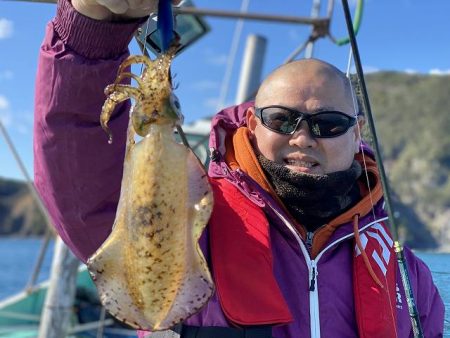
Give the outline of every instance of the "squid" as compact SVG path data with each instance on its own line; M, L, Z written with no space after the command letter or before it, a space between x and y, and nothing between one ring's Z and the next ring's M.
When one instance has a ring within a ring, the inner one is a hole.
M120 197L112 232L98 250L88 259L87 267L97 287L100 299L106 310L119 320L136 329L156 331L169 329L199 311L208 301L214 291L214 283L198 242L212 212L213 198L207 175L203 167L191 150L175 141L174 126L181 123L182 116L179 102L174 93L171 82L170 69L173 54L170 50L152 61L146 56L131 56L120 65L116 81L105 88L107 98L101 111L100 122L112 143L112 134L108 126L108 122L117 104L130 98L134 99L127 132L127 141ZM126 70L133 64L142 64L144 68L141 77ZM123 80L129 78L134 79L137 86L123 84Z

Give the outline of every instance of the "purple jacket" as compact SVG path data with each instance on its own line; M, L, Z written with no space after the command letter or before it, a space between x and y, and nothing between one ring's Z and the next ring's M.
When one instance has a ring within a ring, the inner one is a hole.
M129 105L125 103L119 106L109 124L115 136L115 142L110 146L99 123L99 116L104 99L103 89L114 80L118 66L128 55L127 46L139 23L108 23L91 20L76 13L68 2L60 1L56 18L48 25L45 39L40 52L36 86L34 139L35 167L35 182L60 236L83 262L97 249L110 233L119 197ZM271 225L270 231L275 277L294 317L294 321L288 325L273 327L274 338L293 338L319 336L328 337L357 337L352 285L352 272L353 232L351 224L344 224L336 230L315 260L310 259L303 241L291 231L280 207L273 203L253 181L239 170L231 171L223 160L225 135L244 123L242 117L244 106L223 110L214 118L210 146L216 149L218 161L212 163L209 171L210 177L224 177L240 189L242 193L267 212ZM413 288L426 337L441 337L443 332L444 306L427 267L407 248L405 252ZM187 320L187 324L205 326L229 326L215 295L200 312ZM400 278L398 278L399 291L397 299L398 337L412 337L406 301ZM379 220L387 219L381 207L382 200L375 208L375 218L370 214L360 218L360 231L364 231ZM314 264L317 272L317 286L314 292L309 292L310 272ZM207 236L202 236L202 247L207 251Z

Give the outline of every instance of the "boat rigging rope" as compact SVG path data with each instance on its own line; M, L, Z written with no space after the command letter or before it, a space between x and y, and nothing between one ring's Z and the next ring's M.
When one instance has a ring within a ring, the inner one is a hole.
M353 27L349 8L348 4L348 0L342 0L345 18L353 55L359 83L363 100L364 110L366 112L370 130L373 138L373 142L375 157L378 165L386 203L387 211L392 229L394 240L394 248L396 253L401 275L401 277L405 292L412 325L413 333L415 338L420 338L424 337L413 293L402 246L399 242L398 228L393 214L389 188L382 160L370 104L364 78L360 57Z
M355 16L353 22L353 31L355 35L357 35L361 24L362 18L363 9L364 1L362 0L357 0L355 11ZM342 46L349 43L350 41L350 37L346 37L337 39L329 35L331 40L336 44L339 46Z
M45 236L39 254L32 271L31 276L25 288L26 291L31 292L41 271L41 269L47 248L50 240L54 233L50 217L47 210L42 201L28 172L5 127L0 118L0 132L3 136L17 163L21 172L25 179L27 186L38 209L42 214L45 220L46 228Z
M350 46L349 56L346 74L347 79L348 79L351 90L351 94L353 103L354 113L356 118L365 118L360 116L359 107L356 96L356 92L353 85L350 73L350 70L352 62L352 51ZM367 170L364 170L365 173L366 185L368 189L370 201L372 206L371 210L373 219L376 219L374 208L374 204L371 186L369 176ZM367 163L365 153L362 148L363 148L362 142L360 146L363 164L365 169L367 168ZM358 133L360 139L362 139L362 131L359 123L357 123L356 126Z

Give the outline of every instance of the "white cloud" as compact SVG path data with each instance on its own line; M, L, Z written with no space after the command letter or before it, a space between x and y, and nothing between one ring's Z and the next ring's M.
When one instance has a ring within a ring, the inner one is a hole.
M33 124L33 113L29 111L17 112L12 113L10 108L10 104L8 100L4 95L0 95L0 121L5 127L15 131L23 135L29 135L31 132Z
M0 18L0 39L5 39L11 37L13 33L13 22L4 18Z
M0 111L3 110L5 110L9 108L9 102L5 96L0 95Z
M228 59L228 56L225 54L221 54L219 55L211 56L207 57L206 62L212 65L221 66L226 64Z
M14 114L14 129L19 133L25 135L29 135L32 133L33 123L33 112L29 111L21 111Z
M10 70L2 70L4 71L0 71L0 81L3 80L9 80L13 79L14 75L14 73Z
M206 90L213 90L219 88L219 83L214 81L208 80L201 80L203 81L194 82L191 86L193 89L201 91Z
M371 73L379 72L380 71L379 68L372 66L368 66L364 65L363 67L364 73L368 74Z
M374 72L378 72L381 70L378 68L373 66L363 65L363 71L365 74L376 73ZM353 65L351 68L351 73L356 73L356 67Z
M9 127L12 123L12 117L9 111L0 110L0 121L5 127Z
M18 119L12 115L9 111L0 111L0 120L3 125L11 132L15 132L20 134L23 135L30 135L32 132L32 124L29 123L25 121L19 121L23 119Z
M235 104L232 100L226 100L225 102L221 103L219 101L219 97L210 97L203 100L202 105L209 111L213 114L227 107L229 107Z
M10 105L9 102L5 96L1 95L0 96L0 120L2 124L6 127L12 125L12 116L9 110Z
M431 75L436 75L441 76L450 75L450 69L445 69L445 70L434 68L435 69L431 69L429 73Z
M405 73L413 75L413 74L417 74L419 73L418 71L413 69L408 68L404 70Z
M206 63L213 65L220 66L224 65L226 64L228 59L228 55L224 53L218 53L212 49L208 48L203 51L205 58Z
M206 108L216 110L219 102L219 98L217 97L211 97L204 100L203 101L203 106Z

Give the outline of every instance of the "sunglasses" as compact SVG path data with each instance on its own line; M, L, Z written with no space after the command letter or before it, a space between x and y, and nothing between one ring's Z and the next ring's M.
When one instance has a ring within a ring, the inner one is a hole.
M338 111L324 111L313 114L309 114L297 111L293 109L275 105L261 108L255 108L256 115L265 127L277 133L289 135L294 134L302 121L306 121L313 137L318 138L333 138L345 134L349 128L356 124L357 118Z

